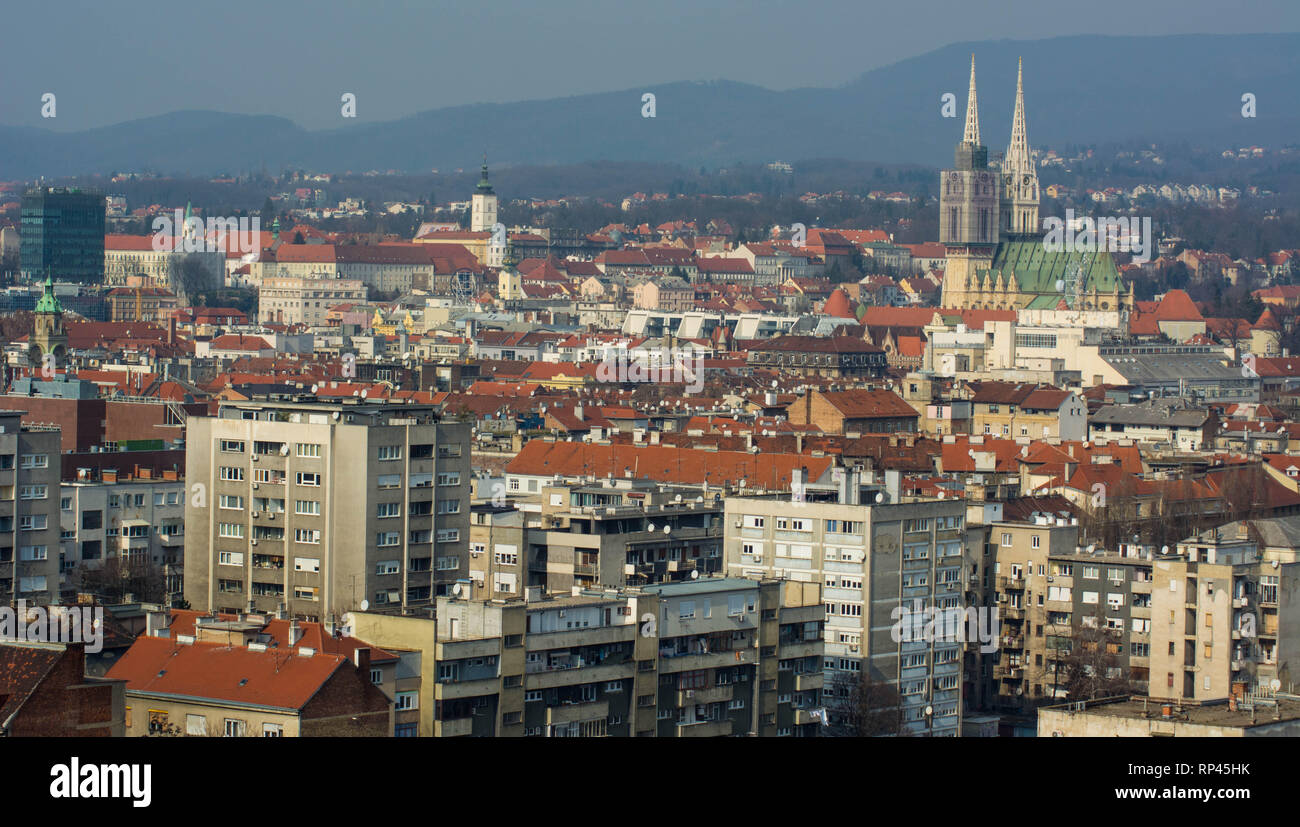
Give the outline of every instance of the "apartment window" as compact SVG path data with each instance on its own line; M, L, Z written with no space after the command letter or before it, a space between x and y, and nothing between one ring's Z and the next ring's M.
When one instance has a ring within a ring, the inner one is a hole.
M400 460L402 456L402 446L398 445L382 445L378 447L378 460L383 461L396 460Z
M317 473L298 472L296 476L296 482L298 486L319 487L321 483L321 475Z
M1012 546L1012 535L1009 533L1001 533L1001 547L1008 547Z
M440 500L438 504L438 514L442 515L451 514L456 514L460 513L460 499L451 499L449 500Z
M296 500L295 505L295 514L309 516L319 516L321 512L321 503L318 501Z
M44 454L36 454L34 455L23 455L21 458L20 467L24 469L48 468L48 455Z
M244 525L236 523L219 523L218 528L218 533L220 537L242 539L244 536Z
M401 513L401 503L378 503L376 517L378 518L388 518L399 517Z
M224 723L225 727L225 737L244 737L246 729L246 725L245 721L236 719L225 719Z
M45 530L48 526L48 515L40 514L42 515L24 515L20 517L20 529L24 531Z
M60 501L60 506L61 510L66 511L72 510L72 497L62 497Z
M20 499L27 500L41 500L46 499L48 489L46 485L30 485L28 486L21 486L20 491Z
M320 568L320 562L319 558L305 557L295 557L295 571L318 573Z
M1039 549L1041 546L1041 536L1036 534L1031 536L1031 548L1035 549Z
M48 553L47 546L43 545L37 545L33 546L21 546L19 556L21 561L44 561L48 559Z
M440 486L456 486L460 484L460 472L442 472L437 475L437 484Z
M400 564L396 561L384 561L377 564L376 571L376 575L393 575L400 573Z
M222 439L220 443L220 451L230 453L243 453L245 450L245 444L243 441Z
M401 474L388 474L377 476L377 487L381 489L391 489L401 487Z
M224 481L243 481L245 478L243 468L239 467L221 466L219 470L219 478Z
M376 545L382 547L399 545L400 541L400 533L395 531L390 532L379 532L376 536Z
M396 693L394 701L395 701L394 708L399 711L406 710L413 710L418 708L418 700L416 691L406 691Z
M437 533L437 542L441 543L446 542L455 542L459 541L459 529L439 529Z
M265 723L263 725L263 737L283 737L283 728L281 724Z
M321 455L321 444L313 443L297 443L296 448L296 456L303 458L319 458Z
M1084 579L1099 579L1099 566L1084 566L1083 568L1082 575Z
M234 510L243 510L244 506L244 500L242 496L234 495L221 495L219 499L219 507L223 509Z
M238 552L219 552L219 565L243 566L243 554Z
M297 528L295 531L295 540L297 543L310 544L319 544L321 537L321 529L311 529Z

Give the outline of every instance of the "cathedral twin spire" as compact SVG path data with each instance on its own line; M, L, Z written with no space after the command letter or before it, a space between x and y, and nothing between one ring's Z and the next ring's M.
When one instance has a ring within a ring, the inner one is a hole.
M1007 171L1022 172L1032 172L1033 166L1028 148L1023 86L1023 59L1018 64L1017 86L1011 139L1002 168ZM962 143L974 146L981 146L976 85L975 57L972 53L966 116Z

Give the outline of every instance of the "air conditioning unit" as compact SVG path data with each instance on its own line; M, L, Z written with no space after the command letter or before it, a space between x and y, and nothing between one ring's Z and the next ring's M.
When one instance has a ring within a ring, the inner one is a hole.
M271 520L275 520L276 513L274 512L268 512L267 518Z
M251 511L251 517L256 518L259 516L259 512L255 511Z
M250 541L250 545L255 546L256 546L258 542L257 539L251 539Z
M255 462L259 460L259 456L254 454L255 455L251 455L251 461Z

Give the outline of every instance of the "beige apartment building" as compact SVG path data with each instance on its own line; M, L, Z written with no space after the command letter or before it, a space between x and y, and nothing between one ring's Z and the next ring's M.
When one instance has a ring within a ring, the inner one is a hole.
M1291 541L1269 541L1280 527L1295 531L1295 518L1234 522L1180 542L1174 554L1157 558L1154 566L1150 696L1179 700L1208 700L1228 698L1237 684L1255 690L1294 692L1296 674L1289 668L1299 654L1300 616L1294 596L1300 562Z
M61 437L59 429L25 427L21 421L24 411L0 411L0 601L11 603L21 599L33 604L57 603L60 596L60 521Z
M361 402L324 403L313 400L295 402L253 401L222 404L215 417L191 417L188 423L187 473L192 493L186 507L185 596L193 609L231 612L284 610L293 617L319 621L352 610L396 611L431 604L434 597L447 591L464 567L469 530L469 425L442 422L432 406Z
M962 610L979 605L977 578L978 559L965 525L967 506L962 500L900 497L896 472L887 472L885 484L862 485L856 469L834 469L832 485L802 484L802 500L789 496L728 498L725 502L725 560L729 576L778 577L822 585L826 608L824 673L828 689L864 676L891 685L901 697L903 730L910 734L956 737L960 733L964 698L972 689L963 685L976 675L981 642L951 634L927 641L902 634L903 610Z
M572 594L546 596L532 588L524 599L478 599L470 583L462 584L462 595L437 599L437 620L354 612L345 619L350 632L391 650L420 650L424 691L419 699L421 736L647 737L810 736L819 733L822 719L822 608L819 584L733 578L702 578L688 582L603 591L574 589Z
M358 279L333 279L274 276L264 278L259 287L259 313L264 321L285 325L302 324L310 326L325 326L331 308L339 304L365 301L367 297L366 286Z

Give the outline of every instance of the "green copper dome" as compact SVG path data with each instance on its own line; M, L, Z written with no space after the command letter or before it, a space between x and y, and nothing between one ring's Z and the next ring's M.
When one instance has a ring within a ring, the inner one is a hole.
M35 312L40 313L46 313L61 314L63 311L61 304L54 293L52 277L47 275L43 294L35 308Z
M479 194L489 195L493 194L493 189L489 181L488 174L488 167L485 156L481 171L481 177L476 189Z

